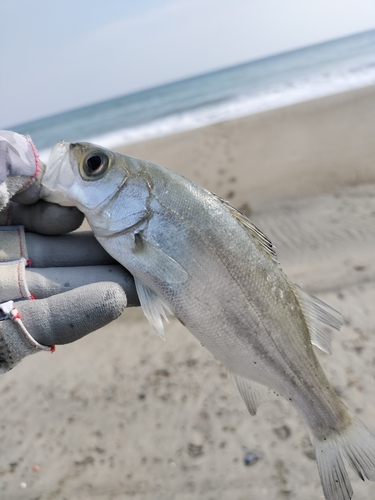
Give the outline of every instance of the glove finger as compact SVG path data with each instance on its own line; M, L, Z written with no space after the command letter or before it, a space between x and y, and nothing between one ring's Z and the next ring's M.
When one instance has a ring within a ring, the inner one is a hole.
M32 263L32 267L62 267L81 266L112 265L117 263L101 246L90 231L81 231L72 234L53 237L40 235L32 233L26 233L26 241L29 257Z
M85 286L41 300L17 302L17 307L23 322L28 331L39 343L47 346L71 343L104 326L119 317L127 305L127 298L125 292L118 284L110 282L103 282Z
M41 200L32 205L24 205L12 202L10 208L10 224L15 225L23 225L27 231L35 232L47 235L55 235L67 233L79 228L83 221L84 216L76 207L64 207Z
M133 277L126 269L119 265L114 265L110 266L93 266L38 268L26 268L26 279L30 293L37 299L40 299L65 292L89 284L110 281L115 282L121 286L127 295L128 307L135 306L139 306L139 301L135 286Z
M36 174L33 178L31 184L28 185L26 189L16 194L12 197L12 201L23 204L27 205L36 203L40 199L40 195L42 187L41 188L41 183L46 167L44 163L39 159L38 167Z

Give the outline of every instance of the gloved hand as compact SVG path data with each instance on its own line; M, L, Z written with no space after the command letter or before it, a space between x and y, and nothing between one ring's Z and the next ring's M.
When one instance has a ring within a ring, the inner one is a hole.
M44 164L40 161L35 147L30 138L8 131L0 131L0 226L12 224L16 225L21 224L25 226L26 230L34 231L43 234L63 234L77 229L82 223L84 216L78 209L69 207L62 207L39 200L41 188L41 181L45 168Z
M29 354L42 350L53 350L55 345L72 342L116 319L127 305L139 305L132 276L106 253L96 241L91 232L64 234L80 226L84 217L76 208L62 207L39 200L40 184L44 166L38 159L37 153L30 139L12 132L0 131L0 227L0 262L0 373L7 371Z

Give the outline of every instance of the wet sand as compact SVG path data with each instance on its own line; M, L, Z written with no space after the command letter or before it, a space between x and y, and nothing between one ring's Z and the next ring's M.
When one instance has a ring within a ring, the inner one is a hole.
M89 500L128 499L145 500L259 500L309 500L324 499L305 423L288 403L279 399L262 404L255 417L251 417L226 376L224 368L173 318L166 328L166 343L157 337L138 308L126 311L119 320L72 345L58 348L54 355L42 353L29 358L0 379L1 409L0 499L13 500ZM292 279L344 314L345 322L341 332L334 332L333 356L317 353L326 373L345 403L375 432L375 86L317 100L117 149L162 164L191 178L224 197L248 214L275 244L283 269ZM363 483L349 470L356 499L367 500L375 497L375 483ZM248 452L259 458L245 466L244 459Z

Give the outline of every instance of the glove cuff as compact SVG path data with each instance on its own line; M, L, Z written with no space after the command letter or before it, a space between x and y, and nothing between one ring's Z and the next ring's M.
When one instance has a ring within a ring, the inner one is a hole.
M17 331L17 327L13 321L9 320L2 320L3 326L0 337L0 373L4 373L10 370L21 361L24 357L32 354L38 351L35 347L28 343L26 339Z
M25 267L28 261L28 257L24 230L22 226L7 226L5 227L0 227L1 250L0 251L0 302L19 299L32 298L28 288L26 280Z

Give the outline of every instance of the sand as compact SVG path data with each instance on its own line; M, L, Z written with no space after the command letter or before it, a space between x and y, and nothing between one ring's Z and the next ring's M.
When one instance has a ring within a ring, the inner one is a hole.
M248 205L255 210L276 206L287 201L336 192L346 187L375 182L375 142L374 138L375 116L375 87L367 88L290 106L142 143L116 148L130 155L147 159L177 171L231 201L235 206Z
M89 500L125 499L148 500L259 500L311 500L324 499L306 427L294 408L279 399L262 404L255 417L250 417L225 374L223 367L173 318L167 327L165 344L154 333L138 308L126 311L119 320L72 345L61 347L52 355L43 353L29 358L0 379L1 409L0 499L13 500ZM344 314L345 322L341 332L334 332L333 356L317 353L326 373L345 403L375 431L375 251L375 86L321 99L117 149L163 164L191 178L241 207L275 244L283 268L291 278ZM375 484L358 480L349 470L356 499L367 500L375 497ZM243 457L250 452L259 458L246 467Z

